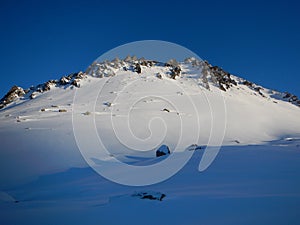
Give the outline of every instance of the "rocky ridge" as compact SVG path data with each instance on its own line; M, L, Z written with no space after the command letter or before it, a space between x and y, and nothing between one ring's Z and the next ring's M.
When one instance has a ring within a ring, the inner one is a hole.
M38 86L33 86L27 89L23 89L22 87L14 86L10 89L6 95L0 100L0 109L1 109L19 99L33 99L40 93L46 92L51 90L52 87L67 87L67 86L80 88L80 80L87 76L86 75L86 74L82 72L78 72L80 73L74 73L66 76L62 76L60 79L56 80L50 80L42 84L36 85Z
M186 58L183 63L178 63L176 60L172 59L165 63L153 60L148 60L144 58L139 59L134 56L128 56L123 59L116 58L110 61L107 60L102 62L94 61L85 72L72 73L71 75L63 76L57 80L50 80L42 84L25 89L14 85L0 101L0 109L3 108L19 99L33 99L40 93L50 91L52 87L61 87L80 88L80 81L88 76L91 76L99 78L115 76L119 70L130 71L139 74L141 74L146 67L149 68L154 66L167 68L167 72L164 74L155 74L156 77L160 79L167 78L176 80L179 77L183 77L187 75L187 72L182 71L182 66L189 66L195 70L199 71L199 83L208 90L210 90L212 85L217 87L221 90L225 92L234 86L244 85L257 93L262 97L266 97L263 92L264 88L249 81L234 76L220 67L212 65L206 61L193 58ZM287 92L284 93L272 91L271 97L281 100L289 102L300 107L300 99L296 96Z

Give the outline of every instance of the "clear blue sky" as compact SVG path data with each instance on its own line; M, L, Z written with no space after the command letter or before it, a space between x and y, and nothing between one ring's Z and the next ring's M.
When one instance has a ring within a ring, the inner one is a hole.
M154 0L146 1L65 1L61 0L41 1L4 1L0 2L1 57L0 63L1 69L0 96L3 96L14 83L25 88L30 86L74 72L86 69L89 64L102 54L114 47L129 42L147 39L154 39L174 42L188 48L213 64L218 65L232 73L267 87L283 91L287 90L300 96L300 76L299 72L300 60L300 1L215 1L211 0L199 1L158 1Z

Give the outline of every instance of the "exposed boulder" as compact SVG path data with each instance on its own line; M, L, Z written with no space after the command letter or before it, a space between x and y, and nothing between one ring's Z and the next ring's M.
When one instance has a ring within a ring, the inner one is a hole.
M291 93L285 92L283 98L289 98L293 96Z
M162 201L166 196L165 194L158 192L149 191L145 192L138 192L132 195L133 197L137 197L141 199L145 199L154 200Z
M72 85L76 87L80 88L80 80L79 79L75 79L71 82L71 86Z
M161 145L163 146L159 147L159 149L157 149L156 153L156 157L158 157L170 154L170 151L168 146L166 145Z
M112 103L110 102L105 102L102 104L108 107L111 107L112 105Z
M263 88L258 86L253 89L263 97L265 97L263 93L260 91L264 89Z
M248 86L249 87L253 87L253 83L249 81L246 80L242 82L242 84Z
M189 151L194 151L201 150L205 147L202 147L196 144L193 144L189 146L185 149Z
M162 77L161 73L157 73L156 76L157 78L162 79Z
M51 80L47 81L47 82L43 84L42 90L45 91L49 91L50 90L52 85L56 85L57 83L58 82L54 80Z
M30 95L30 99L32 99L36 98L36 94L37 96L36 92L32 92Z
M64 85L69 84L70 80L68 77L64 76L60 78L62 79L59 80L59 84L62 85Z
M80 72L74 74L73 77L76 79L83 79L85 76L85 72L84 74L81 70Z
M46 82L43 88L43 91L48 91L52 88L51 87L50 83Z
M137 72L139 75L142 71L141 66L139 63L136 63L134 68L134 72Z
M222 84L221 82L218 82L220 90L225 91L226 91L226 90Z
M169 67L170 67L170 76L172 79L176 79L176 76L179 76L181 72L181 68L179 64L175 59L173 59L169 60L166 64L165 62L164 66Z
M179 76L181 72L181 69L179 65L171 68L171 72L170 75L172 79L176 79L176 76Z
M291 96L291 101L293 102L298 100L297 96L293 96L292 98Z

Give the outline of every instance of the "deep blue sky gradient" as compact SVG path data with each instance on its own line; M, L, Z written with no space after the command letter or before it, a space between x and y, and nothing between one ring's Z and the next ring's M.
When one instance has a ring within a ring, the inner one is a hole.
M83 70L99 56L114 47L129 42L148 39L154 39L174 42L190 49L204 59L232 73L264 86L282 91L289 91L299 96L300 92L299 64L300 60L300 1L215 1L211 0L201 1L158 1L154 0L146 1L62 1L17 1L0 1L0 27L1 37L0 48L1 52L0 65L1 71L0 96L4 95L12 85L16 84L25 88L74 72Z

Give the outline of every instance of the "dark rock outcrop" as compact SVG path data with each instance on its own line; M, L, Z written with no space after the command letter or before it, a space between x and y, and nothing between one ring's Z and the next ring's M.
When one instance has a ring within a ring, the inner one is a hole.
M179 76L181 72L181 70L180 66L174 66L176 67L172 67L171 70L171 71L170 75L172 79L176 79L176 76Z
M299 100L297 96L292 94L288 92L285 92L283 95L283 99L284 99L289 102L291 102L291 103L300 107L300 98Z
M74 87L80 88L80 80L78 79L74 79L71 83L71 85L76 86Z
M208 63L209 62L204 61L207 65L209 68L213 83L217 85L221 90L225 91L231 87L233 85L237 86L237 82L233 79L231 78L231 74L225 71L221 68L217 66L213 66Z
M23 88L17 86L13 86L8 92L0 101L0 109L4 108L7 105L11 103L16 100L25 95L25 90L24 92Z
M142 71L141 66L139 63L136 63L134 68L134 72L137 72L139 75Z
M241 83L244 85L248 86L249 87L253 87L253 83L249 81L245 80Z

